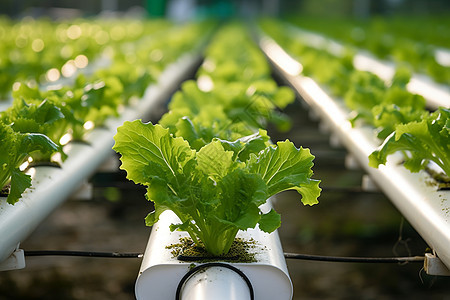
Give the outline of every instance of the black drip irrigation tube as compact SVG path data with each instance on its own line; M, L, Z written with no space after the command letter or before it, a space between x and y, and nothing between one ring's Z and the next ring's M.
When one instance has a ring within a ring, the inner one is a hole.
M284 253L284 257L287 259L310 260L314 261L333 262L362 263L423 263L426 257L422 256L398 257L350 257L328 256L293 253ZM79 251L53 250L37 250L35 251L24 251L24 256L76 256L81 257L114 258L142 258L144 254L142 253L130 253L108 252ZM184 261L201 261L203 257L195 257L197 258L187 259ZM208 266L215 263L205 263L204 265ZM211 257L207 257L207 259L211 259Z
M388 257L384 258L376 257L344 257L328 256L312 255L292 253L284 253L284 257L287 259L312 260L315 261L336 262L359 263L398 263L400 264L413 262L416 263L423 263L426 257L422 256L402 257Z
M142 258L144 254L140 253L129 253L107 252L103 252L81 251L75 251L53 250L38 250L36 251L24 251L24 256L72 256L85 257L108 258Z
M254 300L254 292L253 287L250 280L249 279L242 271L232 265L224 263L218 262L209 262L211 263L207 263L201 264L189 270L182 278L177 286L176 295L175 299L177 300L181 299L180 296L182 288L186 281L192 276L196 273L206 268L213 267L220 267L227 268L235 272L242 277L242 278L246 283L249 289L250 297L251 300Z

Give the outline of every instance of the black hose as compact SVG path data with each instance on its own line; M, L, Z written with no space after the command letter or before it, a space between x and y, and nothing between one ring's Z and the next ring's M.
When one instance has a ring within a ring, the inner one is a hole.
M384 258L370 257L343 257L327 256L311 255L292 253L284 253L284 257L287 259L313 260L316 261L341 262L364 263L406 263L413 262L418 263L423 263L425 258L423 256L403 257L388 257Z
M73 251L51 250L39 250L37 251L24 251L24 256L73 256L92 257L115 258L142 258L144 254L140 253L127 253L107 252L103 252L81 251Z
M250 293L250 300L254 300L254 291L251 283L249 279L242 271L230 264L223 263L219 262L209 262L211 263L206 263L198 265L187 272L180 281L177 287L175 300L179 300L181 295L181 290L185 282L193 275L199 271L206 268L211 267L222 267L227 268L235 272L243 278L243 279L246 283L249 289Z

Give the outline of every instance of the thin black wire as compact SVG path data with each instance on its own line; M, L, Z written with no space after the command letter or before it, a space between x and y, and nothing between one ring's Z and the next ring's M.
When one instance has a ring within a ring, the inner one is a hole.
M92 257L115 258L142 258L144 254L140 253L129 253L107 252L103 252L81 251L76 251L54 250L38 250L36 251L24 251L24 256L71 256Z
M387 257L383 258L377 257L343 257L329 256L313 255L294 253L284 253L284 258L289 259L310 260L314 261L337 262L366 263L423 263L425 258L424 256L396 257ZM107 252L77 251L55 250L38 250L36 251L24 251L24 256L69 256L92 257L115 258L143 258L143 253L129 253Z
M423 263L425 258L423 256L401 257L388 257L384 258L374 257L341 257L329 256L311 255L292 253L284 253L284 257L287 259L312 260L316 261L339 262L364 263L407 263L411 262L418 263Z

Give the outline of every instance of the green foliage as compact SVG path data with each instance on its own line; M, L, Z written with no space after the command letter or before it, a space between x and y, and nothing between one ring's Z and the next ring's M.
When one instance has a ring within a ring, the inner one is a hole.
M242 139L233 143L214 139L197 150L192 149L187 141L180 137L174 137L169 131L161 126L137 121L127 122L118 128L113 149L121 154L122 168L127 171L127 178L139 184L148 185L146 197L155 203L155 211L149 214L146 219L147 225L153 225L163 211L170 209L181 219L181 224L175 224L170 228L187 231L195 242L202 241L208 252L218 256L227 252L238 231L253 228L259 223L261 229L269 233L280 226L280 217L274 210L264 214L259 207L271 196L288 189L297 190L302 196L302 203L310 205L315 204L320 193L319 182L311 179L311 171L313 156L305 149L298 149L289 141L266 146L262 136L255 136ZM257 139L263 139L255 146Z
M420 121L415 121L405 124L396 125L396 131L391 134L385 141L378 150L374 151L369 157L369 165L376 168L380 164L385 164L388 155L392 154L398 151L403 151L405 159L404 166L412 172L417 172L425 167L429 161L434 161L449 177L450 173L450 110L445 108L441 108L425 117Z
M302 28L313 31L348 45L368 50L380 58L393 60L397 63L408 65L416 71L421 73L425 73L438 82L446 85L450 80L450 68L438 63L435 52L438 47L448 48L450 44L450 39L447 33L450 29L447 15L443 14L442 16L401 16L377 17L366 20L335 18L324 19L320 17L303 15L290 18L290 22Z
M26 160L30 156L34 153L38 152L44 155L53 153L59 150L58 146L47 137L44 135L36 133L22 133L14 131L11 127L0 122L0 187L5 187L9 182L11 186L10 192L7 198L8 203L12 204L16 203L21 196L25 189L31 186L31 177L22 172L19 168Z
M49 81L53 81L59 77L71 76L72 72L67 70L84 69L87 63L91 64L95 60L100 58L106 52L115 58L125 51L127 45L134 43L145 36L149 36L161 31L172 29L173 24L165 20L154 20L146 21L124 18L111 20L99 19L83 19L64 21L51 21L47 19L39 19L27 18L16 21L3 16L0 20L0 68L2 72L0 76L0 100L7 99L15 82L26 82L43 83L50 79L47 74L49 70L58 75ZM178 39L186 43L194 37L197 32L187 34L194 26L189 25ZM146 81L143 77L135 78L135 73L141 74L138 68L132 68L129 60L127 69L131 80ZM180 46L172 43L174 54L179 50ZM112 73L116 74L116 67L114 63ZM164 61L161 65L163 67L168 61ZM167 58L174 60L173 56Z
M363 119L372 124L372 108L381 103L386 89L384 82L377 76L372 73L364 71L355 71L350 78L349 89L344 98L346 106L354 112L352 120L353 122L357 119Z
M410 93L407 89L413 67L406 62L402 62L390 82L385 82L370 72L355 70L353 66L351 50L340 57L330 54L325 44L316 48L308 47L308 41L304 41L289 27L279 21L266 19L261 22L261 28L278 42L289 53L303 65L303 72L306 76L310 76L328 88L337 96L344 99L345 105L351 110L349 118L353 126L364 124L372 126L380 139L386 139L382 146L370 156L370 165L376 167L380 164L384 164L388 155L397 151L402 151L405 155L405 167L415 172L427 165L428 161L433 161L437 164L448 174L449 170L448 163L449 142L448 135L447 109L442 108L431 114L425 110L426 101L422 96ZM433 69L444 80L448 75L448 69L429 60L434 58L430 51L430 47L399 38L400 42L391 35L384 32L380 37L376 31L386 31L386 20L378 20L373 23L374 32L369 35L361 28L348 27L349 32L337 30L340 21L328 20L337 27L312 22L310 28L320 28L325 32L333 32L342 39L352 39L359 47L366 43L368 47L381 56L392 55L403 61L407 60L417 69L426 67ZM308 28L307 17L297 21Z
M229 83L234 82L247 83L270 78L270 70L269 66L266 62L264 56L258 48L252 41L251 37L241 24L236 23L230 23L223 27L214 36L211 42L205 52L207 58L201 69L197 72L197 77L205 75L211 78L214 83L222 82Z
M10 93L14 99L11 107L0 113L1 136L0 183L2 188L9 183L11 184L8 202L14 203L19 199L21 194L31 183L30 177L21 172L18 167L31 156L34 161L50 161L52 154L59 151L65 159L60 143L61 137L71 135L73 140L82 140L88 131L105 125L106 119L118 116L124 105L128 105L133 97L142 98L149 84L171 63L198 44L209 28L207 23L193 23L176 26L165 20L140 21L134 20L79 20L72 23L27 19L19 23L0 17L0 36L2 40L0 44L0 100L9 97ZM111 60L111 64L92 73L88 69L73 73L82 69L95 60L95 64ZM42 88L42 83L57 83L48 90ZM50 69L54 76L48 77ZM53 82L61 77L61 82Z
M407 106L403 107L393 104L388 104L384 105L379 105L375 106L372 110L374 117L373 123L377 130L377 137L383 140L393 132L398 124L404 124L422 119L427 113L425 110L416 109L412 106Z
M21 83L20 87L13 92L15 98L11 107L0 113L0 121L11 126L14 131L25 134L28 133L39 133L48 137L58 145L58 152L65 158L62 148L58 141L66 131L68 125L68 121L58 105L51 100L47 99L42 100L43 97L37 88L33 89ZM34 151L32 156L35 161L51 161L52 152L42 152Z
M291 125L290 120L279 110L285 107L294 100L293 92L285 87L279 88L273 81L266 80L253 82L249 84L235 82L226 84L220 83L212 91L201 91L195 81L188 81L183 83L181 91L176 93L169 105L170 111L161 118L160 124L168 128L178 136L187 130L191 132L188 135L197 139L203 139L203 142L199 141L200 145L205 142L209 142L214 137L229 140L234 140L242 136L249 135L259 128L265 128L267 124L272 123L282 130L288 130Z

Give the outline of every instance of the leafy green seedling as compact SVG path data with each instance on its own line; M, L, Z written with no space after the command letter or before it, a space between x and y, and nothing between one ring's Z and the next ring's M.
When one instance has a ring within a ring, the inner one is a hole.
M10 192L7 198L8 203L13 204L17 202L20 198L25 189L31 186L31 177L20 170L19 168L33 152L37 151L41 153L53 153L58 151L59 147L45 135L37 133L23 133L15 132L11 127L0 122L0 187L5 187L9 182L11 186Z
M148 187L146 197L155 204L155 210L146 217L146 223L149 227L157 222L161 213L171 209L182 222L178 224L172 224L171 229L187 231L195 243L202 243L209 253L217 256L227 253L238 231L253 228L258 224L260 229L269 233L280 227L280 215L272 209L268 212L261 212L260 207L270 197L284 190L295 190L302 195L302 202L306 205L316 204L320 192L319 181L311 179L314 156L307 149L297 148L289 141L279 142L275 145L266 145L266 138L258 135L231 142L214 139L198 150L192 149L187 141L181 137L175 137L166 129L161 126L136 120L132 122L126 122L118 128L113 149L122 155L121 159L122 163L121 168L127 171L127 178ZM261 142L254 142L261 138Z

